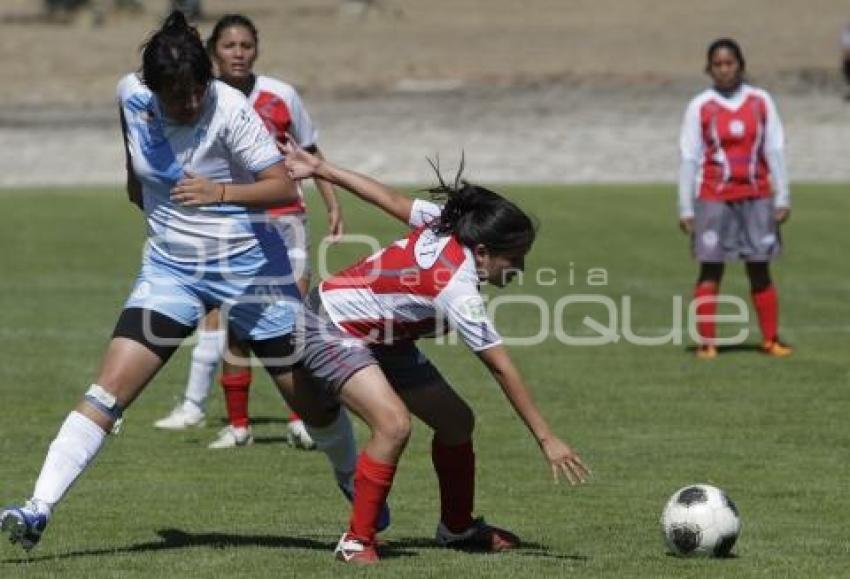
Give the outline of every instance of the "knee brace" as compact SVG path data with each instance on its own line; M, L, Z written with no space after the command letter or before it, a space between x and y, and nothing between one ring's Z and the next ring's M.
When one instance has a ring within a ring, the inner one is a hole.
M84 400L95 409L113 422L111 433L118 433L123 418L123 408L119 405L115 396L111 394L98 384L92 384L88 391L84 394Z

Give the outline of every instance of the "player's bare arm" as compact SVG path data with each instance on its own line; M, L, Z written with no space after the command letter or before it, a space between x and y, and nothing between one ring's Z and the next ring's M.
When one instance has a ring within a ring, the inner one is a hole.
M576 452L552 432L533 400L531 394L505 348L501 346L494 346L478 353L479 357L500 385L503 391L515 410L537 441L546 459L549 463L555 482L561 474L572 484L585 482L590 472Z
M321 179L314 180L317 189L324 202L326 208L328 220L328 238L332 240L338 239L345 233L342 210L335 191L331 184ZM325 160L324 156L319 148L315 147L313 153L318 159Z
M309 153L295 144L290 138L284 143L278 146L286 157L285 165L289 175L292 179L297 180L308 178L318 178L343 188L349 191L362 199L377 206L404 223L408 223L412 210L413 200L385 185L365 175L336 166L327 161Z
M255 182L248 184L235 184L215 182L207 178L186 171L186 176L171 191L173 201L184 206L200 206L221 203L225 203L260 207L294 201L299 197L294 183L288 176L281 161L257 173Z

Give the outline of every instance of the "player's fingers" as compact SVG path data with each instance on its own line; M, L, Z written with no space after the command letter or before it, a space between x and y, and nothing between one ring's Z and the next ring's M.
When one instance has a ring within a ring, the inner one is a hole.
M562 472L569 482L574 486L580 482L581 477L577 476L573 470L569 462L560 462L559 465Z
M587 476L585 472L582 467L571 461L567 463L569 470L573 473L578 483L585 483Z
M578 455L573 455L572 461L577 467L581 469L581 471L587 475L591 474L590 468L586 466Z

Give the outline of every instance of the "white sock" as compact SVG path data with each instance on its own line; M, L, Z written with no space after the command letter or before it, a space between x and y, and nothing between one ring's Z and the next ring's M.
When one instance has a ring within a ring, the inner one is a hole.
M103 444L106 434L102 429L89 418L78 412L72 411L62 425L56 437L50 446L41 472L35 486L32 500L40 509L45 506L50 510L58 503L95 457Z
M311 427L305 421L305 427L319 450L323 451L331 464L336 479L339 484L345 486L349 491L353 491L353 477L356 466L357 456L357 449L350 420L345 409L340 407L338 418L331 424L321 428Z
M222 355L225 342L226 334L225 330L216 330L212 331L198 330L197 337L197 343L192 352L192 362L184 397L184 410L191 412L204 411L206 401L210 392L218 365Z

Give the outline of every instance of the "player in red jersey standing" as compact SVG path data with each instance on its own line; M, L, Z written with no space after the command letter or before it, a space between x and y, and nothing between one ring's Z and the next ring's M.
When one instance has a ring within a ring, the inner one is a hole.
M452 187L443 183L431 192L445 199L445 206L409 198L368 177L332 165L290 143L285 147L288 171L293 178L319 177L346 189L412 227L411 234L322 282L309 296L305 315L302 364L312 375L315 384L337 398L370 426L371 435L356 464L353 507L348 531L342 535L336 550L338 560L365 565L379 560L375 547L376 522L393 482L397 463L410 435L410 413L433 429L432 459L439 483L441 511L435 539L440 546L505 551L520 543L515 535L474 518L475 460L472 437L474 413L415 344L418 338L438 336L453 328L500 384L502 391L534 437L556 480L562 475L572 483L583 482L588 472L577 453L554 434L538 409L489 316L478 285L487 282L503 288L522 268L536 234L533 221L514 204L494 192L457 179Z
M787 357L793 350L781 341L778 334L778 297L769 272L769 261L780 253L781 243L779 226L790 217L790 194L784 155L784 131L774 103L768 92L744 83L745 61L737 41L722 37L708 47L706 70L714 85L697 95L687 107L680 135L681 162L679 180L679 225L682 231L692 237L694 255L701 265L694 294L700 339L697 349L697 358L711 359L717 356L714 316L725 261L744 260L752 297L763 338L761 350L770 356Z
M258 55L258 33L252 21L243 15L231 14L222 17L216 24L207 42L207 49L216 66L219 79L244 93L274 138L282 141L288 134L303 148L321 156L317 144L318 134L297 92L291 85L270 77L254 74L253 67ZM205 404L225 341L225 331L219 328L219 313L213 310L205 319L198 333L198 342L192 353L192 364L184 400L165 418L156 422L157 427L168 429L182 429L190 426L203 424ZM250 366L227 361L245 360L248 351L231 340L229 346L231 355L225 358L221 380L224 392L229 424L219 432L217 439L210 444L210 448L228 448L244 446L252 442L248 405L251 376ZM310 283L309 238L305 203L300 196L295 202L268 210L270 224L279 231L289 257L297 286L304 295ZM332 185L318 179L314 182L327 208L329 235L335 238L343 233L342 215ZM313 449L314 442L297 414L291 412L287 427L287 438L294 447Z

